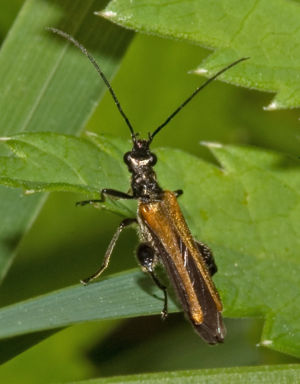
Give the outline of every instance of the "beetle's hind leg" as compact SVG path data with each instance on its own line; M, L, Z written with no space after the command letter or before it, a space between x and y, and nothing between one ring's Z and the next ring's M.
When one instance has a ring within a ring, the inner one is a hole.
M183 194L183 190L179 189L172 192L175 194L176 198L177 198Z
M215 262L213 254L209 247L205 244L201 242L197 241L195 241L198 248L205 262L211 276L213 276L217 271L218 270Z
M163 320L167 318L168 314L168 302L167 289L165 285L163 285L155 274L154 269L156 256L155 258L155 252L154 250L149 244L145 243L141 243L138 248L137 251L137 257L139 262L142 267L142 269L148 273L151 277L152 279L159 289L163 291L164 295L164 304L162 312L161 310L161 315Z

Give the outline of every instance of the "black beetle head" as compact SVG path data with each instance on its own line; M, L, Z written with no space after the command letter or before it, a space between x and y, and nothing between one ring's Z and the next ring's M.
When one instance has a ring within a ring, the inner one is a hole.
M129 152L125 153L124 157L124 161L127 165L130 170L136 170L139 168L148 167L152 167L156 164L157 160L156 155L151 152L149 147L150 145L150 140L137 139L133 141L133 149Z

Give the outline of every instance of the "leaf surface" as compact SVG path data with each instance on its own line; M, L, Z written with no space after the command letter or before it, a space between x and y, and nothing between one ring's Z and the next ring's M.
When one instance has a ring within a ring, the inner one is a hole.
M300 331L299 324L300 308L298 289L300 282L300 191L299 160L273 152L249 147L225 146L218 144L206 143L222 166L218 167L178 150L162 149L156 151L159 161L157 167L158 178L163 188L173 190L182 188L185 194L179 199L183 212L195 238L205 242L213 249L219 270L214 279L221 294L224 305L224 315L230 317L262 317L266 320L260 344L300 358ZM104 187L128 190L128 179L125 166L122 162L123 153L130 148L126 141L93 135L85 139L77 139L70 136L41 133L15 135L5 142L14 150L16 156L11 167L11 157L0 158L1 171L8 175L1 181L6 183L9 174L9 183L18 185L30 174L26 166L33 167L32 176L26 182L26 187L31 188L38 184L45 190L96 191ZM74 287L25 303L0 311L3 335L40 330L67 325L79 321L139 315L161 312L161 301L139 289L136 282L140 275L125 274L114 283L113 278L85 288ZM40 168L30 164L32 148L43 148L46 163L52 161L52 148L56 148L56 155L65 150L64 163L70 165L54 172L43 168L43 157ZM108 209L125 216L135 217L135 206L113 201L102 205ZM102 157L106 162L104 154L109 155L111 163L108 169L99 166L99 172L83 164L96 164ZM76 302L76 298L86 294L90 295L81 300L90 308L90 312ZM80 142L80 150L77 157L72 151L77 150ZM30 320L34 312L37 324ZM39 307L43 316L36 316ZM79 153L86 153L84 159L79 157ZM28 314L26 323L24 317L24 311ZM68 181L67 188L62 184ZM18 320L22 325L16 327ZM106 291L107 283L110 288ZM123 295L125 289L128 293Z
M215 51L197 68L196 73L206 76L211 75L235 60L244 57L250 57L249 61L238 66L222 75L222 79L231 83L264 91L277 92L276 96L267 108L272 109L299 107L300 103L300 47L298 43L300 38L300 6L298 1L276 0L271 1L265 0L237 1L225 0L214 2L202 0L183 0L179 1L163 0L112 0L104 11L98 13L111 21L134 30L169 38L180 39L209 48Z

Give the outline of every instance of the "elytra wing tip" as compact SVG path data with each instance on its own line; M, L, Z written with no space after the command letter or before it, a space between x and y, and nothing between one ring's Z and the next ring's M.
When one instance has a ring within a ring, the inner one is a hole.
M224 339L226 335L226 329L224 324L220 313L218 313L217 320L217 324L216 326L212 326L212 324L203 323L201 324L193 324L194 327L196 331L201 337L204 341L211 345L219 344L224 342Z
M204 341L211 345L219 344L224 342L224 339L226 334L225 327L221 330L212 330L203 325L197 325L199 326L195 326L196 331L201 337Z

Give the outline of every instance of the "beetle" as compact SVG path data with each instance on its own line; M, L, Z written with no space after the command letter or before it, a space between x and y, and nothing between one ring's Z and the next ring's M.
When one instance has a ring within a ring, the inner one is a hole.
M183 309L197 333L209 344L223 343L226 332L222 317L222 304L212 278L217 269L212 252L204 243L198 241L193 238L176 199L184 192L180 190L172 191L162 189L159 184L153 168L157 161L156 155L151 151L150 146L154 138L196 94L223 73L248 58L240 58L218 72L197 88L154 132L149 134L148 139L139 139L139 134L135 132L128 118L124 112L115 93L106 77L93 57L84 46L68 34L55 28L47 28L52 32L66 39L82 51L89 59L94 66L108 88L119 111L126 123L130 131L132 142L132 149L124 155L124 161L131 175L131 187L129 193L107 188L102 190L98 200L87 200L76 203L80 206L104 202L107 197L115 199L134 199L138 200L137 218L125 218L118 227L106 251L102 265L92 276L80 281L85 285L98 278L108 266L113 249L122 230L132 224L137 224L141 241L137 249L137 258L143 270L149 274L154 282L164 294L164 304L161 314L164 320L168 315L168 299L167 288L159 279L155 272L156 263L162 263L173 286Z

